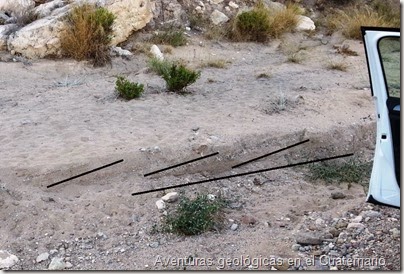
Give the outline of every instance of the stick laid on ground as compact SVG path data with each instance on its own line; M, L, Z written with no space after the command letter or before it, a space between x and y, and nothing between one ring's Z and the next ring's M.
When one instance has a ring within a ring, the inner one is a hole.
M318 162L336 159L340 158L347 157L354 155L353 153L349 153L351 154L347 154L330 157L326 158L318 159L292 164L281 166L253 171L237 174L221 177L204 180L200 181L177 185L171 186L155 189L144 191L132 193L132 196L155 192L170 189L179 187L183 187L192 185L205 183L213 181L221 180L226 179L243 176L252 174L265 172L275 170L292 167L302 165Z
M145 174L144 173L144 177L150 176L150 175L154 174L167 170L171 169L187 164L204 159L219 154L219 152L217 152L201 157L191 160L181 163L168 167L158 170Z
M252 159L241 163L234 166L231 168L236 168L249 163L269 156L280 152L291 148L296 146L300 145L309 141L309 139L302 141L289 146L283 148L258 157Z
M99 170L116 164L125 161L122 159L117 161L116 161L112 163L102 166L86 172L80 174L69 178L55 183L47 186L47 188L49 188L74 179L88 174Z

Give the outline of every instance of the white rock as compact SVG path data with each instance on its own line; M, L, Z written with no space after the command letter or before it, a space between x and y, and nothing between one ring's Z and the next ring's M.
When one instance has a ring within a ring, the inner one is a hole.
M274 2L269 0L264 0L263 2L266 7L271 10L276 11L281 11L286 9L286 6L283 4L278 2Z
M63 258L55 257L54 257L48 267L49 270L61 270L65 269L66 265Z
M161 200L156 201L156 205L158 209L158 210L162 210L166 208L165 202L164 201L160 199Z
M60 43L60 36L66 28L64 19L74 4L69 4L63 7L57 8L63 3L53 1L45 4L49 5L42 8L41 5L37 7L38 11L45 17L35 21L21 29L9 37L8 44L8 50L21 54L25 57L32 58L42 58L50 55L61 56ZM114 46L126 40L133 32L142 28L152 19L152 10L150 0L110 0L106 1L95 1L117 16L112 27L113 32L111 45ZM0 7L3 1L11 2L7 0L0 0Z
M19 260L16 256L12 254L5 250L0 250L0 269L4 269L9 268L16 264Z
M69 269L73 267L73 266L70 262L66 262L65 265L66 268Z
M228 4L228 6L232 7L230 8L238 9L239 7L239 5L232 1L231 0Z
M157 45L152 45L150 51L152 53L153 57L159 60L164 60L164 58L163 54L160 50Z
M113 55L120 56L132 56L133 54L128 50L122 49L121 47L113 46L112 48L111 46L111 51Z
M210 0L211 3L215 4L219 4L223 2L225 0Z
M36 21L22 28L9 36L8 43L8 51L14 50L16 53L20 53L24 56L30 58L42 58L48 55L60 55L61 53L59 38L64 29L64 24L61 20L65 13L60 13L60 14L43 18Z
M39 15L40 19L41 18L51 15L51 14L54 10L62 7L66 5L66 1L64 0L54 0L49 2L41 4L34 9L35 13Z
M360 216L358 216L351 220L351 223L358 223L362 222L363 217L359 215Z
M9 12L13 15L18 14L23 11L25 11L34 8L35 4L36 3L32 0L0 0L0 10Z
M237 230L238 226L238 224L233 223L230 228L233 232L234 231Z
M301 15L298 15L298 22L296 27L295 28L296 31L311 31L316 29L314 28L316 28L314 23L309 17Z
M214 197L216 196L212 194L208 194L207 196L208 200L213 201L214 201L216 197Z
M329 270L334 271L338 270L338 267L336 266L330 266Z
M41 253L41 254L37 256L36 261L37 263L47 260L49 257L49 253L47 252L43 253Z
M348 229L351 228L364 228L365 226L361 223L349 223L347 227Z
M114 36L111 42L111 45L116 45L124 41L135 31L144 28L150 21L153 17L152 8L152 4L150 0L109 0L105 6L107 9L116 15L116 19L113 25Z
M210 18L213 24L218 25L219 25L228 21L230 19L225 14L217 10L214 10L210 16Z
M179 196L177 192L171 192L169 193L168 193L161 198L163 201L168 202L173 202L177 201Z

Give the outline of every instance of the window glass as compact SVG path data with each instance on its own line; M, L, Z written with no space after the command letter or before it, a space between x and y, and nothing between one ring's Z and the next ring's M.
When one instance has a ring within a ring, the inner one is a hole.
M383 68L384 68L385 77L388 93L390 97L396 97L400 98L401 93L400 90L400 41L399 37L384 37L379 42L379 51L381 56Z

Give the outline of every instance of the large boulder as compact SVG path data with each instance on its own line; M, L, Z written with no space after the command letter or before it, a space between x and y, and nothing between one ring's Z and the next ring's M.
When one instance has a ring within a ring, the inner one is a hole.
M17 14L19 14L21 11L26 10L32 9L35 5L35 2L32 0L0 0L0 11L6 11L12 14L12 15Z
M38 6L36 10L42 18L27 25L9 36L8 43L8 50L22 55L29 58L42 58L46 56L61 56L60 41L60 36L66 28L64 18L76 3L82 3L82 0L78 0L71 4L66 5L62 7L64 1L55 0ZM143 28L152 18L152 13L150 0L112 0L94 1L86 1L88 2L95 2L103 6L117 16L113 26L113 38L110 44L114 46L124 41L135 31Z
M45 17L35 21L10 35L8 41L8 50L14 53L19 53L28 58L41 58L52 55L57 56L61 55L60 42L60 34L65 30L65 25L62 19L64 15L69 11L64 8L64 12L61 12L55 15Z
M146 25L153 17L150 0L110 0L106 2L105 7L117 16L113 26L114 34L111 44L116 45L124 41L135 31L144 28Z

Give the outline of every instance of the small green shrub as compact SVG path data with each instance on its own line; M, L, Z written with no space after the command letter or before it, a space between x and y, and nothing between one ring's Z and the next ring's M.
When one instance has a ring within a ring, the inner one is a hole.
M172 64L168 71L164 71L162 76L166 83L167 87L168 90L174 92L180 92L184 90L185 88L193 83L200 77L201 73L187 68L184 65L180 64Z
M118 76L116 82L116 86L115 88L119 96L125 99L125 100L129 100L140 97L144 90L144 86L143 84L135 83L129 81L123 77L122 76Z
M102 66L111 61L109 53L110 47L109 43L110 43L112 36L112 25L115 19L115 15L114 15L106 9L102 7L96 7L95 5L85 4L74 8L67 16L67 27L60 37L62 51L65 56L73 58L77 60L91 60L95 66Z
M253 9L249 11L243 12L236 17L234 23L233 37L235 40L246 41L252 41L263 42L267 41L269 32L271 28L270 18L268 10L262 5L264 4L260 4Z
M176 30L172 28L170 29L164 30L156 33L153 36L150 40L150 42L157 44L161 44L170 45L174 47L177 47L186 45L187 41L187 39L183 31L179 30Z
M207 195L198 195L195 199L191 200L186 197L182 198L175 212L169 213L165 218L163 227L165 231L186 235L197 235L209 230L210 230L216 226L220 226L223 219L221 215L221 210L224 206L224 202L218 199L210 200Z

